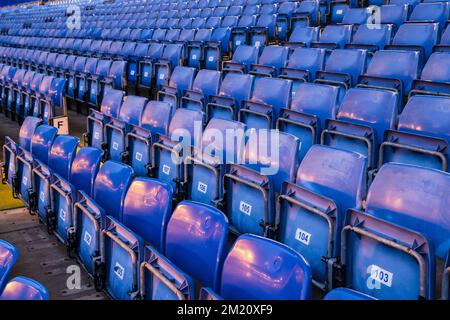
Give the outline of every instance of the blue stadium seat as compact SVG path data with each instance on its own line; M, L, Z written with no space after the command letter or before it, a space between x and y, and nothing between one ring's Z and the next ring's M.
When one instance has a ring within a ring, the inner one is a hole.
M278 8L277 15L276 25L277 31L277 36L279 40L283 42L288 40L288 36L291 32L291 22L292 16L296 9L299 3L295 2L288 1L280 3Z
M320 84L303 83L298 86L297 91L291 102L289 109L283 109L277 121L277 128L282 131L289 133L299 138L301 142L299 153L300 159L303 159L306 153L312 145L320 141L320 135L325 126L326 119L334 119L338 108L339 88L335 86L324 85Z
M83 135L84 144L90 146L101 149L104 142L104 128L105 124L109 122L111 118L117 118L121 107L124 95L123 91L107 88L104 93L100 109L100 112L95 110L91 108L90 113L87 118L87 131Z
M343 24L358 25L364 25L370 22L371 17L373 13L374 8L373 10L370 6L366 8L349 8L345 13L343 16L341 23Z
M117 118L110 118L110 121L104 124L104 137L105 141L102 146L104 151L104 159L108 159L122 162L126 146L125 142L127 133L131 131L131 126L135 126L139 125L144 109L148 101L146 98L137 96L125 96L122 105L119 110Z
M323 30L319 38L319 41L312 43L310 46L323 48L332 50L338 48L343 48L346 44L351 42L352 34L352 25L327 25Z
M291 21L292 29L295 30L299 26L317 26L320 22L320 14L319 1L307 0L299 3L298 7L294 12L292 16Z
M242 156L245 144L245 125L238 122L216 118L212 118L204 130L202 140L201 150L195 150L194 155L185 159L186 162L183 185L186 193L186 197L191 200L204 203L215 206L220 208L223 204L222 181L226 168L226 164L239 163Z
M372 183L367 198L365 212L351 210L348 214L346 226L343 228L341 261L345 269L345 285L379 299L433 299L435 294L436 268L438 260L444 260L449 248L450 225L446 216L445 203L449 196L450 175L442 171L395 163L382 166Z
M433 22L439 24L439 30L442 31L446 25L449 18L449 10L448 3L442 2L435 2L431 3L420 3L415 6L409 18L409 22L415 22L428 23Z
M441 37L439 44L435 46L435 50L438 51L450 51L450 26L447 26L447 27L442 34Z
M290 134L275 131L263 130L253 130L250 135L244 151L243 164L230 164L228 173L224 175L223 189L226 205L225 212L231 222L233 231L237 233L244 233L249 232L255 234L267 236L273 236L275 220L275 205L274 196L281 191L281 187L284 181L293 181L295 172L298 162L298 156L299 140Z
M231 35L231 27L222 25L222 27L213 29L210 41L207 42L204 47L204 55L205 59L204 64L205 69L216 70L220 70L222 63L222 56L229 56L230 46L229 44Z
M392 25L394 30L398 29L408 18L409 14L409 6L404 4L395 4L394 1L390 1L390 5L384 5L380 6L379 12L380 16L380 23L385 24Z
M90 274L95 276L99 270L98 266L101 258L100 256L102 251L101 244L101 230L105 228L106 216L112 217L120 222L122 219L124 198L133 177L133 171L131 167L114 161L106 161L99 170L94 182L93 191L93 198L83 191L79 190L78 200L74 205L73 219L74 227L70 231L69 237L72 237L76 253L83 265ZM113 192L115 197L110 197Z
M311 270L308 262L299 254L294 251L290 248L275 241L254 235L246 234L239 237L234 244L224 263L221 281L220 291L216 293L212 292L212 297L217 299L222 298L226 300L307 300L312 298ZM277 264L277 270L271 269L272 264ZM277 281L277 285L274 285L274 281ZM211 297L204 297L211 300Z
M173 113L173 109L172 105L166 102L154 101L149 101L146 105L140 120L139 126L133 126L131 130L126 137L126 151L125 156L126 162L132 166L137 176L145 176L150 175L152 150L152 143L159 140L158 135L167 135L170 121Z
M250 28L248 32L249 34L249 44L254 46L258 48L263 47L270 44L275 42L277 38L276 20L277 16L276 14L260 14L255 25Z
M148 44L138 44L135 51L134 55L138 57L142 57L139 61L137 75L138 82L140 88L151 88L153 84L153 79L155 75L155 65L158 60L163 57L164 51L166 46L161 43L152 43L149 47Z
M325 297L324 296L324 300L376 300L376 299L368 295L351 289L345 288L336 288L327 293Z
M159 252L150 246L146 247L144 261L141 265L141 296L146 300L194 300L197 295L195 284L196 280L203 286L217 290L220 285L220 279L223 262L226 258L228 234L228 222L223 213L213 207L195 202L183 201L176 208L167 224L164 252Z
M56 213L52 211L52 203L50 186L52 182L55 173L64 179L69 179L71 167L79 143L79 139L73 136L67 135L59 135L54 139L48 154L48 164L43 163L37 159L34 159L32 178L32 190L29 194L30 210L38 214L38 218L47 225L48 232L52 232L56 223L56 219L55 214L62 215L61 219L66 220L66 211L61 211Z
M388 24L383 24L379 25L363 25L359 26L355 34L353 35L351 43L345 45L346 48L357 49L364 49L369 51L367 52L374 52L378 50L383 50L386 45L390 45L393 35L393 26Z
M192 85L191 89L186 89L184 95L181 100L181 107L191 109L198 110L204 112L206 111L206 106L210 101L210 97L213 95L217 95L220 87L222 74L218 71L211 70L207 70L203 69L198 72Z
M279 46L265 46L258 60L257 64L252 64L249 73L254 75L258 77L263 76L275 77L279 75L282 68L285 67L288 60L289 51L289 47Z
M192 146L198 146L202 133L202 124L204 115L200 111L181 108L175 111L170 123L167 136L160 135L160 139L152 145L152 164L151 168L152 176L168 183L173 187L175 196L181 196L181 182L184 176L184 168L183 159L187 156L186 151L190 151Z
M299 47L297 46L306 47L310 47L312 43L317 42L319 39L319 35L320 31L319 27L307 27L299 26L295 28L294 28L292 32L289 37L289 39L287 45L291 47Z
M95 179L99 169L102 155L101 150L90 147L83 147L78 150L72 162L69 175L66 177L57 173L53 173L52 181L50 187L50 198L49 209L46 213L51 215L54 220L52 226L58 239L65 244L69 246L73 245L72 240L67 236L70 234L69 229L73 227L73 204L78 200L78 190L85 192L88 196L93 196L93 188ZM69 247L70 253L73 247Z
M222 72L234 72L247 73L250 69L251 65L256 64L258 60L259 53L258 48L254 47L255 46L240 45L235 50L230 61L223 61L222 68Z
M292 81L278 78L268 78L262 77L255 80L252 96L250 100L244 101L243 105L238 114L238 120L246 124L248 128L265 129L275 128L276 120L279 117L281 109L290 105L292 85Z
M19 257L19 253L16 247L10 243L4 240L0 240L0 295L3 291L3 290L7 284L8 278L11 270L17 261Z
M419 71L419 63L420 53L412 51L382 50L378 50L374 55L370 62L364 75L360 76L359 80L360 86L369 86L385 88L389 90L395 90L402 97L408 94L411 89L413 80L417 78Z
M244 101L250 99L253 87L254 77L251 75L247 75L236 73L228 73L222 81L218 96L217 94L210 97L211 102L207 104L206 111L207 121L215 117L221 118L229 120L237 119L237 115L242 106Z
M46 125L39 125L34 131L31 142L30 152L23 150L17 155L16 160L16 175L17 181L14 186L16 188L15 193L26 205L30 207L33 205L30 201L30 196L33 191L33 182L32 178L33 174L34 161L38 160L45 165L48 165L49 153L54 140L57 134L57 129L54 127Z
M427 94L450 95L450 69L442 67L450 64L450 52L434 52L429 58L422 71L419 79L414 80L413 84L413 88L410 93L410 95L419 93L423 94Z
M181 106L181 98L186 90L191 90L194 80L196 69L189 67L177 66L173 71L170 77L170 79L167 85L162 84L158 92L157 96L157 100L167 102L171 104L174 109L175 109Z
M50 296L48 290L43 285L36 281L26 277L21 276L17 276L9 281L5 288L0 296L0 300L49 300Z
M319 145L311 147L299 166L295 183L289 182L284 183L278 202L279 240L303 255L310 263L315 285L323 289L332 287L333 272L332 263L338 258L340 251L340 236L347 210L351 208L361 208L366 186L366 170L367 162L365 157L356 153Z
M204 47L205 43L211 40L212 33L212 29L206 28L208 29L199 29L196 34L194 39L187 44L187 54L188 58L187 65L198 69L202 68L204 63L205 58L204 51Z
M378 162L378 154L379 146L384 142L384 134L386 130L390 130L395 128L397 122L398 106L398 96L395 92L365 88L352 88L346 94L340 106L336 116L336 120L328 119L326 123L326 128L321 135L321 143L327 145L346 150L357 152L367 157L368 161L369 169L377 168Z
M380 148L379 166L387 162L398 162L411 164L448 171L450 134L448 129L449 123L450 101L450 97L444 97L424 95L417 95L411 97L400 115L397 126L397 130L390 130L385 133L385 141Z
M242 15L239 19L237 26L235 26L232 30L231 38L230 40L232 44L231 47L233 52L235 51L238 46L249 44L248 39L248 30L250 27L255 25L256 21L256 16L254 15Z
M182 65L182 63L185 57L184 49L184 45L180 44L168 44L164 49L163 53L161 57L154 65L154 71L156 79L156 88L159 89L163 85L167 85L171 76L172 71L178 66Z

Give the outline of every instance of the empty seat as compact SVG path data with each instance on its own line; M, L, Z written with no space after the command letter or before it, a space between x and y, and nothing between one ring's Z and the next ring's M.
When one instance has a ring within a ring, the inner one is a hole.
M48 290L40 283L32 279L25 277L21 276L17 276L8 282L3 292L0 296L0 300L49 300L50 296Z
M258 63L251 65L251 69L249 73L258 76L269 76L274 77L278 75L283 67L285 67L288 59L289 51L289 47L277 46L266 46L263 50L258 60Z
M449 10L448 3L442 2L434 2L432 3L420 3L415 6L409 18L409 21L414 22L434 22L439 24L439 30L442 31L446 24L449 18Z
M245 148L242 164L231 164L228 172L224 177L224 190L226 205L225 212L231 222L234 231L238 233L252 233L267 236L271 236L274 230L275 216L275 195L279 192L284 181L293 181L296 167L298 163L298 156L299 140L290 134L268 130L253 130L250 135Z
M50 188L50 198L49 209L46 213L53 218L53 222L52 228L60 241L69 246L69 253L73 248L73 239L68 237L69 229L73 227L73 204L78 200L78 191L84 191L88 196L93 196L93 188L95 179L99 169L102 156L101 150L90 147L82 147L76 154L71 164L69 175L67 177L54 173Z
M320 21L320 4L316 1L312 1L309 0L300 2L297 8L292 15L291 22L293 30L299 26L315 26L319 25Z
M420 79L414 80L413 88L410 94L424 93L429 94L450 95L450 72L449 68L443 67L450 65L450 52L434 52L430 57L424 67L420 75Z
M418 165L447 171L449 156L448 150L450 141L449 130L450 119L449 115L450 109L450 98L446 97L424 95L411 96L399 118L397 129L386 132L385 141L381 146L380 153L379 165L388 162L398 162Z
M395 4L391 0L389 5L384 5L380 6L379 12L380 18L380 24L389 24L393 26L395 30L407 20L409 13L409 6L402 4Z
M294 29L293 30L289 38L287 45L291 47L301 46L310 47L312 43L317 42L319 39L319 35L320 31L319 27L307 27L299 26Z
M258 48L254 47L255 46L239 45L232 56L232 59L229 61L224 61L222 67L223 72L231 72L229 71L236 72L246 73L250 70L250 66L257 63L259 53Z
M396 93L383 90L370 89L366 88L352 88L346 94L340 106L336 116L336 120L328 119L326 123L326 129L322 132L321 139L321 143L345 150L357 152L367 157L369 168L377 168L379 146L383 143L385 130L390 130L395 128L397 121L397 115L398 111L397 107L399 98Z
M186 90L190 90L193 84L196 71L196 69L189 67L177 66L173 71L170 77L170 79L167 85L161 85L159 92L158 90L157 99L160 101L168 102L172 105L174 109L178 108L181 104L180 102L181 98Z
M329 49L344 48L345 44L350 43L352 35L352 25L327 25L323 30L319 38L319 42L312 42L311 46L324 48Z
M152 143L159 140L159 135L167 135L170 122L173 112L173 107L169 102L153 101L149 101L146 105L139 123L139 126L133 126L130 132L127 133L126 140L126 144L125 161L132 166L137 176L143 176L150 175L152 154Z
M133 171L131 167L114 161L106 161L99 170L94 182L93 193L93 198L80 189L78 200L74 206L73 218L74 226L71 230L69 237L73 237L74 241L75 251L80 260L90 274L95 275L98 271L98 262L102 251L101 246L101 230L105 227L106 216L110 216L122 222L123 205L123 201L133 176ZM110 196L114 193L114 197Z
M245 144L245 125L238 122L216 118L212 118L203 132L202 142L200 150L196 150L193 156L185 158L186 163L184 175L184 184L187 198L196 201L212 205L217 207L221 207L223 198L222 189L222 180L225 173L226 164L238 163L240 162Z
M233 300L304 300L311 299L312 292L311 277L311 270L308 262L300 255L290 248L275 241L253 235L247 234L239 237L234 244L224 263L221 280L221 287L216 296L224 299ZM277 267L275 271L272 267L275 263ZM273 285L275 280L277 283L276 287ZM239 270L242 272L235 272Z
M144 261L141 265L141 295L144 299L153 300L169 299L184 300L192 300L196 298L196 282L204 286L219 290L220 280L223 262L226 258L228 234L228 221L224 214L211 206L189 201L183 201L176 208L167 224L164 250L160 252L149 246L146 247Z
M279 231L279 240L303 255L310 263L314 281L316 285L322 288L330 288L333 270L329 263L339 257L341 232L347 210L353 208L361 208L366 186L366 158L359 154L325 146L316 145L311 147L299 166L295 183L286 182L278 199Z
M154 71L156 79L156 87L159 88L163 85L168 84L171 74L173 70L176 66L182 65L184 58L184 46L181 44L168 44L164 49L163 54L159 60L154 64Z
M292 81L278 78L257 78L255 81L251 100L245 101L238 114L238 120L246 124L248 128L265 129L275 128L276 121L280 114L281 109L289 106L291 98Z
M242 106L244 101L250 99L253 87L254 78L252 75L248 75L236 73L228 73L225 77L221 84L218 94L211 96L210 101L206 107L207 121L215 117L230 120L237 119L237 115Z
M155 75L155 63L162 57L164 53L165 45L160 43L154 43L149 46L146 44L138 44L135 51L134 55L142 58L138 62L137 79L139 87L148 89L152 87L153 83L153 79ZM164 80L165 74L164 77L160 80Z
M276 19L277 15L275 14L261 14L258 18L256 24L250 28L249 33L249 44L259 48L270 44L276 41L277 39Z
M303 83L298 86L297 91L291 102L289 109L283 108L277 121L277 128L282 131L289 133L299 138L301 142L299 152L299 156L301 160L312 145L319 142L321 133L325 126L326 119L334 119L339 106L339 87L327 85L306 83Z
M0 239L0 295L3 291L3 290L7 284L9 275L11 270L15 264L19 257L19 253L15 246L8 242Z
M390 45L392 39L393 33L393 29L392 25L384 24L377 26L368 25L364 24L364 25L359 26L356 32L353 36L351 43L347 44L346 47L347 48L365 49L371 52L384 49L386 45Z
M104 158L118 161L122 161L126 147L125 142L127 133L131 130L131 126L135 126L139 125L145 105L146 105L148 100L146 98L137 96L125 96L122 105L119 110L117 118L111 118L109 122L104 125L104 137L105 141L102 146L105 153Z
M447 217L446 202L449 197L449 189L450 179L449 174L442 171L395 163L383 165L369 188L365 212L354 210L350 211L346 225L343 230L341 260L345 270L345 285L351 288L379 299L433 299L435 292L436 270L437 262L444 260L449 248L450 225Z
M204 47L204 55L205 59L204 64L205 69L220 70L222 63L222 59L224 55L229 56L230 47L229 45L231 33L231 28L227 27L222 27L220 28L215 28L212 33L210 41L208 41Z
M379 50L374 55L370 62L364 75L360 76L359 81L360 85L367 86L381 87L397 91L402 96L406 95L411 89L412 81L417 78L419 70L419 60L420 56L418 52L411 51Z
M222 73L218 71L208 70L200 70L197 74L191 88L186 89L185 94L182 98L181 103L181 107L190 109L199 110L205 113L206 109L206 105L210 102L210 97L213 95L217 95L221 82Z

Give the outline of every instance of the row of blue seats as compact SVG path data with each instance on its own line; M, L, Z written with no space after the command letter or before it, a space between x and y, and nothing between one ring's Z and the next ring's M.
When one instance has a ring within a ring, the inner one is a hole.
M27 118L21 129L19 144L7 142L7 179L14 177L22 190L38 193L37 211L52 216L43 220L54 225L57 237L71 247L90 273L94 274L98 288L104 287L113 298L177 299L198 297L195 281L210 289L202 290L209 298L242 299L309 299L311 292L311 282L325 290L341 285L380 299L434 299L436 281L448 268L448 259L450 228L446 214L446 202L449 197L450 174L441 171L396 163L385 164L379 171L365 196L366 158L360 154L317 144L310 149L300 165L295 179L283 173L265 177L265 181L258 181L253 170L236 167L239 178L232 171L227 174L233 181L228 187L226 201L230 206L241 208L231 213L197 202L183 201L171 212L173 190L169 184L146 177L135 178L132 167L113 161L107 161L100 167L102 152L97 148L83 147L77 152L78 138L56 134L56 128L41 124L38 118ZM227 256L227 234L237 226L266 227L263 216L268 214L260 202L274 192L269 181L276 178L285 180L276 200L278 232L271 236L287 246L253 235L240 235ZM287 134L280 134L280 166L284 167L295 152L293 145L299 141ZM277 271L262 266L272 265L276 260L281 264ZM284 269L283 283L272 280ZM252 183L242 180L246 173L255 179ZM447 298L448 284L443 282L443 296ZM26 195L21 191L20 197L26 202ZM26 165L20 164L26 158Z
M26 116L31 115L41 117L45 122L50 123L53 118L60 115L64 115L66 111L65 89L66 79L48 75L25 69L20 69L6 65L0 64L0 111L2 108L5 114L10 114L14 119L16 116L18 121L22 121Z
M47 289L40 283L32 279L22 276L17 276L11 279L8 279L11 271L19 258L19 251L14 245L4 240L0 239L0 300L49 300L49 294Z

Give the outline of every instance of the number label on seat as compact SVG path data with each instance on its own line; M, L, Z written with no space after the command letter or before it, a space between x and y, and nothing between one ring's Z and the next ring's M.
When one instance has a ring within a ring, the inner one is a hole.
M166 165L163 165L163 169L162 169L164 174L169 175L170 171L170 167Z
M120 262L116 262L115 265L114 269L114 273L117 275L120 280L123 280L124 274L125 269L118 263Z
M60 216L61 220L65 222L66 220L66 214L65 210L61 209L60 210Z
M198 185L198 191L204 194L206 194L207 190L207 187L209 187L205 184L201 182L199 182Z
M370 273L370 278L380 283L389 287L393 286L392 285L393 277L393 273L386 270L376 265L372 265L369 267Z
M85 243L89 246L90 246L92 238L92 236L86 231L85 230L84 238L83 238Z
M118 150L118 143L117 142L113 142L112 147L114 150Z
M295 235L295 239L308 246L309 246L311 237L311 234L297 227Z
M142 156L143 158L142 153L138 152L137 153L136 151L135 159L139 162L143 161L142 160Z
M249 216L251 215L252 206L249 204L243 201L240 201L240 211Z

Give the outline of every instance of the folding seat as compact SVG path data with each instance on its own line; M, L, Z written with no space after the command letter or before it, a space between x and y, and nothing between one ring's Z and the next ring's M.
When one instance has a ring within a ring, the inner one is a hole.
M203 299L212 299L210 294L214 297L229 300L307 300L312 298L311 271L308 261L290 248L282 244L272 240L249 234L244 234L237 239L225 260L222 273L220 290L214 292L210 289L205 290L207 296ZM278 265L276 270L271 267L274 263ZM236 270L243 270L237 273ZM272 285L276 282L277 286Z
M397 130L390 130L385 133L385 142L381 145L380 150L379 166L388 162L395 162L411 164L448 171L450 137L448 128L449 124L450 101L450 97L444 97L424 95L411 96L400 115L397 127Z
M409 22L415 22L428 23L433 22L439 24L439 31L441 32L444 28L449 18L449 10L448 3L442 2L436 2L432 3L420 3L415 6L409 18Z
M169 42L174 42L178 41L181 30L179 29L171 29L167 30L164 40L166 42L171 43Z
M206 116L207 122L213 118L220 118L228 120L237 119L237 115L243 104L243 102L250 99L253 87L253 83L254 77L251 75L247 75L236 73L229 73L224 77L217 95L212 95L209 102L206 107Z
M161 87L157 94L157 100L167 102L171 104L174 109L175 109L181 106L181 98L186 90L191 90L195 75L196 71L194 68L178 66L172 72L169 83L166 85L161 85Z
M105 142L103 145L103 149L105 152L105 159L108 159L118 161L122 161L124 152L126 151L126 146L125 142L127 133L131 131L131 126L138 126L144 109L144 108L147 103L147 99L143 97L133 96L124 96L122 104L118 112L117 118L111 118L104 126L104 136Z
M65 62L68 57L66 54L57 54L55 61L55 63L47 68L47 74L51 76L56 76L61 75L64 69Z
M46 69L46 60L49 53L45 51L41 51L37 59L37 60L34 61L34 69L40 73L44 73Z
M14 186L14 195L23 201L28 207L32 208L35 205L32 202L34 197L30 197L33 191L33 170L35 161L38 160L45 165L48 165L49 153L54 140L57 134L57 129L54 127L46 125L41 125L35 128L31 141L30 151L20 150L16 158L16 172Z
M116 59L121 55L122 55L124 43L123 41L113 41L110 46L108 50L103 56L107 58Z
M375 53L370 62L364 75L359 77L359 86L379 87L398 92L401 98L411 90L412 81L418 77L419 67L419 60L420 56L419 52L412 51L380 50Z
M185 89L185 95L181 98L180 107L206 112L206 106L210 101L211 96L218 94L222 76L221 72L217 71L203 69L198 72L192 85L192 89Z
M246 16L255 15L255 16L259 15L260 11L260 5L256 4L251 4L247 3L247 4L244 8L242 15L248 15Z
M410 93L411 94L423 93L430 94L446 95L450 95L450 69L442 67L450 65L450 52L434 52L430 57L424 67L420 75L420 79L414 80L413 84L413 88Z
M136 298L140 284L140 264L143 259L143 241L149 242L158 250L165 247L165 230L170 218L172 193L170 186L157 180L146 178L136 178L131 184L124 199L122 224L108 217L107 228L101 233L105 244L101 259L105 271L104 278L107 292L117 299L131 299ZM150 200L149 193L157 197L159 201ZM123 255L124 248L129 248L126 255Z
M369 189L364 213L360 210L351 210L348 214L346 226L343 228L341 262L345 270L345 286L380 299L434 299L435 291L436 273L441 261L444 261L449 249L450 224L447 218L446 201L449 197L450 183L449 174L438 170L396 163L391 163L383 166L376 176Z
M44 164L38 159L34 160L32 175L32 184L31 191L28 196L30 205L30 212L37 214L39 219L47 225L47 229L51 234L57 219L51 209L51 191L50 186L52 182L54 174L58 174L62 178L67 180L69 176L73 160L79 143L79 139L73 136L67 135L58 135L54 140L48 154L48 163ZM61 219L66 220L66 211L60 211L55 214L62 216Z
M233 27L231 37L231 46L233 53L236 49L236 48L242 45L248 44L248 29L256 24L256 17L253 15L242 15L239 19L237 26Z
M323 30L321 34L318 42L313 42L310 46L324 48L332 50L338 48L344 48L345 44L350 43L352 36L352 25L327 25Z
M357 84L359 76L365 72L367 63L367 55L365 50L355 49L336 49L332 51L327 60L324 69L317 71L317 77L315 81L316 82L340 86L347 90ZM340 92L344 93L344 89Z
M439 27L437 23L407 23L400 26L393 39L392 44L386 47L386 49L403 50L411 50L420 52L421 61L420 65L423 65L425 61L429 58L433 50L433 47L437 44L439 31Z
M353 88L348 91L343 100L336 115L336 120L328 119L321 135L321 144L328 145L337 148L357 152L367 157L368 161L369 169L373 169L377 168L379 146L383 143L385 131L394 129L396 125L398 109L398 94L384 90L379 90L368 88Z
M211 40L212 29L199 29L196 33L194 40L189 42L187 46L188 66L200 69L203 65L205 59L204 52L204 47L205 43Z
M102 40L93 40L89 49L87 53L88 56L93 57L100 57L100 53L102 45L104 41Z
M5 107L8 95L8 88L12 82L12 80L17 70L17 68L6 65L1 69L0 76L0 85L1 101L1 105Z
M120 108L122 104L124 93L123 91L109 88L106 88L104 94L100 108L100 112L90 108L90 112L87 118L87 132L83 134L84 145L86 145L101 149L104 142L104 125L109 122L111 118L117 118L119 113Z
M164 49L163 53L161 57L154 65L154 70L156 78L156 88L159 89L163 85L168 84L172 71L178 66L182 65L184 58L184 46L181 44L168 44Z
M349 8L345 13L341 22L344 24L357 25L364 25L370 23L372 15L374 14L374 9L370 7L366 8Z
M130 33L130 35L128 39L125 39L123 40L124 42L129 41L139 41L142 37L143 30L141 29L132 29Z
M110 50L111 46L113 42L114 41L108 40L104 40L101 45L98 51L98 57L107 57L108 54Z
M164 40L166 35L167 30L165 29L158 29L154 30L151 40L152 41L156 42L160 42Z
M78 80L77 76L83 72L87 61L87 57L77 56L79 57L73 56L69 56L65 64L66 76L68 83L67 92L67 96L73 99L77 98L78 90ZM75 60L72 59L75 58Z
M435 46L435 50L438 51L450 51L450 28L448 25L447 27L444 31L441 36L440 42L439 44Z
M263 47L272 43L275 43L277 39L277 33L276 24L277 14L263 14L265 15L260 15L256 23L256 25L251 27L248 32L249 34L249 44L258 47Z
M69 236L73 238L76 253L81 262L89 273L93 275L97 285L99 277L102 248L101 242L102 232L108 224L106 222L107 215L120 222L122 221L123 207L125 196L133 177L133 169L127 165L113 161L106 161L99 170L95 179L93 190L93 198L80 189L78 195L78 201L75 203L73 211L73 221L74 225ZM114 197L110 196L114 193Z
M82 100L85 101L90 105L96 107L99 105L100 101L105 85L111 85L111 79L108 79L109 73L111 67L112 61L108 60L100 59L97 63L94 72L90 72L85 79L86 79L86 88L87 96Z
M275 230L275 204L274 200L284 181L293 181L296 168L298 164L298 156L299 140L292 135L272 130L251 130L241 163L228 165L228 173L224 174L223 185L223 191L226 205L224 211L231 222L233 233L250 233L272 237Z
M154 74L154 64L158 59L162 57L165 46L164 44L154 43L149 46L146 44L140 43L136 45L134 55L136 58L138 69L137 67L136 75L139 87L148 88L152 87L152 81Z
M159 135L167 135L170 122L173 112L173 108L170 103L158 101L149 101L146 105L139 123L139 126L134 126L130 132L126 135L126 152L124 157L126 161L134 170L137 176L145 176L150 175L151 162L152 156L152 143L159 140Z
M96 73L97 66L101 60L97 58L86 58L84 66L83 71L75 73L75 79L76 83L75 87L76 89L75 96L75 100L83 103L87 101L88 97L89 92L90 94L89 81L90 76ZM70 84L70 79L69 82Z
M149 41L152 39L154 31L153 29L144 28L141 33L139 40L140 41L148 42Z
M339 257L340 247L340 235L347 210L351 208L361 208L366 186L366 158L360 154L330 147L318 145L313 145L300 164L298 169L295 183L289 182L284 183L277 204L277 221L279 221L279 240L303 255L311 264L314 285L324 289L332 287L332 269L329 265Z
M6 109L10 112L13 119L17 116L22 115L21 108L21 98L20 89L23 79L27 70L25 69L19 69L14 73L14 77L11 80L11 82L6 84L3 88L3 90L6 90Z
M93 147L83 147L78 150L74 156L68 172L65 176L54 171L50 187L50 198L49 209L45 211L52 221L51 227L54 231L58 239L68 246L68 251L70 255L74 244L72 238L69 238L70 229L73 228L73 204L78 200L78 190L85 192L88 196L93 196L93 188L95 179L101 164L102 154L101 150Z
M52 52L48 53L45 64L45 72L48 76L49 74L49 69L53 69L56 62L56 61L58 54L55 52Z
M351 43L346 44L345 48L358 49L363 49L367 50L372 53L378 50L383 50L387 44L390 46L393 34L393 30L392 25L383 25L385 24L375 27L368 25L360 25L357 30L354 34Z
M225 72L232 72L247 73L250 69L251 66L257 63L259 52L258 48L253 46L241 45L236 48L236 49L232 56L231 61L223 61L222 66L222 70L225 74Z
M163 18L159 17L161 18L157 20L155 26L158 29L167 29L168 18L167 20L167 18Z
M202 133L203 112L181 108L175 111L170 123L167 136L160 135L160 139L152 145L152 165L150 169L153 177L157 178L170 184L174 190L174 195L181 197L181 182L184 176L183 158L187 156L186 152L190 152L192 146L198 146Z
M40 86L43 81L45 77L44 75L39 73L33 72L34 74L29 83L27 92L22 90L22 96L24 107L24 116L31 115L34 113L38 114L40 110L39 111L39 106ZM48 87L49 82L44 83L44 87ZM48 81L52 78L47 78ZM23 79L24 81L29 79Z
M194 40L197 30L195 29L183 29L180 34L180 36L178 40L179 43L185 45L189 42Z
M320 28L318 27L309 27L299 26L294 29L293 30L289 37L289 39L286 45L287 45L291 47L299 47L297 46L306 47L310 47L312 43L318 42L319 38L319 34Z
M211 17L212 15L212 9L210 8L203 8L201 11L200 17L205 18Z
M214 8L213 11L212 16L217 17L223 17L227 15L227 11L229 6L224 5L223 1L222 0L221 6Z
M294 12L297 8L298 4L297 2L293 2L287 1L289 2L284 2L280 3L277 12L273 13L277 13L277 22L276 20L277 36L278 40L284 42L288 40L288 36L291 32L291 19Z
M184 18L180 20L179 27L181 29L188 29L192 27L192 19L190 18Z
M289 51L289 47L280 46L268 46L264 48L258 60L258 64L252 64L249 73L258 76L264 76L275 77L280 74L281 69L285 67L288 60Z
M177 207L168 221L164 247L162 252L150 246L145 247L145 256L140 268L141 285L140 289L142 298L148 300L193 300L197 297L196 283L217 290L220 285L220 278L222 266L226 256L228 236L228 221L222 212L208 205L189 201L183 201Z
M329 292L325 295L324 300L373 300L377 300L376 299L368 295L351 289L339 287L339 288L334 289Z
M291 80L276 78L267 78L263 77L255 79L253 91L251 99L247 101L244 101L242 108L238 111L238 120L246 124L248 128L265 129L275 128L276 122L280 114L281 109L290 105L291 98L292 82Z
M17 261L19 257L19 253L16 247L10 243L4 240L0 240L0 295L3 291L3 290L7 284L8 278L11 270Z
M222 181L226 168L226 164L237 164L242 158L245 145L245 125L239 122L217 118L213 118L209 122L203 133L201 149L195 150L193 156L186 157L186 161L183 185L187 198L191 200L215 206L220 208L223 204Z
M40 283L32 279L26 277L20 276L16 276L7 283L5 288L0 296L0 300L49 300L50 296L48 290Z
M212 32L210 40L204 44L203 49L203 55L204 59L203 64L205 69L216 70L220 70L222 63L223 56L229 56L230 46L231 28L225 27L221 27L219 28L215 28Z
M291 23L292 30L299 26L318 26L320 22L320 10L319 5L320 7L319 1L311 0L307 0L299 3L297 8L294 12L292 16Z
M241 6L231 6L228 10L227 15L223 18L225 19L231 17L237 17L242 15L243 11L244 8Z

